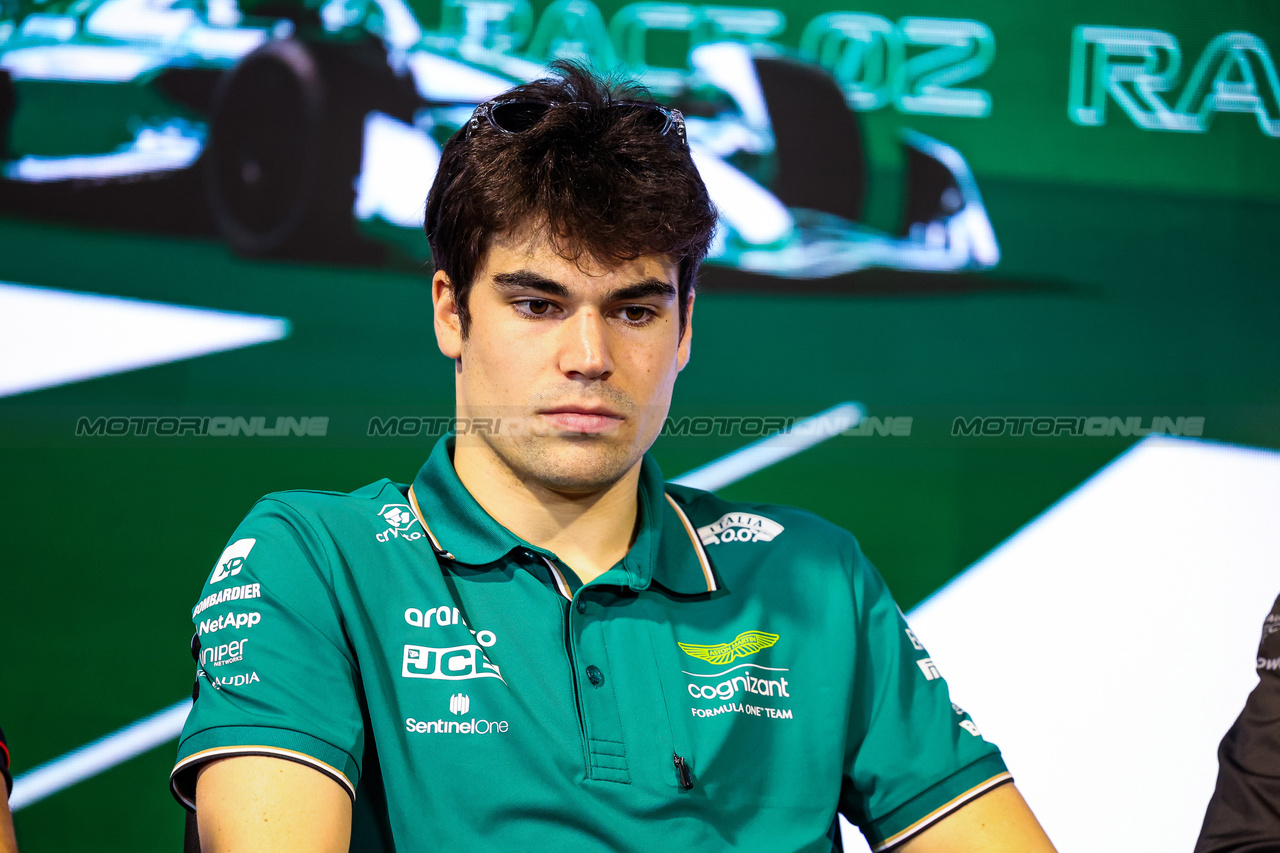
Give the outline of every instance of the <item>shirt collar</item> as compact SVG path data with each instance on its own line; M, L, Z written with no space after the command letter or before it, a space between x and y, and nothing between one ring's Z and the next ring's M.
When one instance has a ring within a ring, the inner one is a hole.
M410 504L438 556L472 566L492 564L518 548L553 557L552 553L528 543L499 524L478 503L457 476L452 461L455 436L451 434L440 438L410 488ZM642 460L639 482L639 518L636 540L622 562L631 589L645 590L653 580L668 590L683 594L697 594L717 590L718 584L696 530L679 504L667 493L662 472L653 457L647 453Z

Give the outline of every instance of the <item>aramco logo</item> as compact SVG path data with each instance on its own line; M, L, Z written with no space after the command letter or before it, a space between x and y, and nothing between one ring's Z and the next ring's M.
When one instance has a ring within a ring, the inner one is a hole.
M463 715L468 713L470 705L470 700L468 694L451 694L449 709L454 715Z

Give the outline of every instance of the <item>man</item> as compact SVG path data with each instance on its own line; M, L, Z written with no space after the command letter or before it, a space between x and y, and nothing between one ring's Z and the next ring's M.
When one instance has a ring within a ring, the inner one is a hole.
M0 853L16 853L17 849L11 815L8 803L9 796L12 792L13 781L10 769L10 757L2 729L0 729L0 778L3 782L6 797L0 803Z
M715 228L715 215L685 141L683 118L623 88L610 90L573 66L559 66L560 78L527 85L478 108L470 124L447 144L427 205L426 228L437 270L432 282L436 342L455 370L458 434L439 442L411 486L380 481L350 494L291 492L268 496L254 507L219 560L195 611L198 696L180 743L172 790L197 816L205 850L630 850L828 851L839 848L837 810L859 825L876 846L912 851L1052 851L995 750L949 699L946 686L851 535L797 509L732 503L666 482L647 452L665 420L677 375L690 359L695 274Z
M1279 597L1264 622L1256 662L1260 682L1249 696L1239 717L1224 737L1219 748L1220 767L1216 787L1206 811L1195 853L1272 853L1280 849L1280 601Z

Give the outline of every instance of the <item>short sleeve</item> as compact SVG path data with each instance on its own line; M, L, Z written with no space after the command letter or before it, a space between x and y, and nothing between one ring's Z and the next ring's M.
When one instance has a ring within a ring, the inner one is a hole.
M194 810L196 773L203 762L236 755L268 755L304 763L335 779L354 797L363 751L364 731L356 661L344 635L341 617L329 578L327 552L330 545L300 511L281 500L269 496L258 503L240 525L216 563L193 610L192 654L196 659L194 703L183 730L170 786L174 796L188 808Z
M855 547L853 574L857 644L850 719L840 809L849 820L859 826L874 850L885 850L899 844L988 790L1012 780L996 747L983 739L971 716L951 702L947 685L927 652L911 630L876 569Z

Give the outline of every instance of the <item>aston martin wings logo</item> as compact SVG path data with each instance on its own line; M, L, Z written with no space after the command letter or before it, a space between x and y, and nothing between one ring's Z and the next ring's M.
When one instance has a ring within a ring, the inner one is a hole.
M732 642L710 645L678 643L679 647L689 655L717 665L730 663L737 658L750 655L772 646L779 640L779 635L754 630L741 632Z

